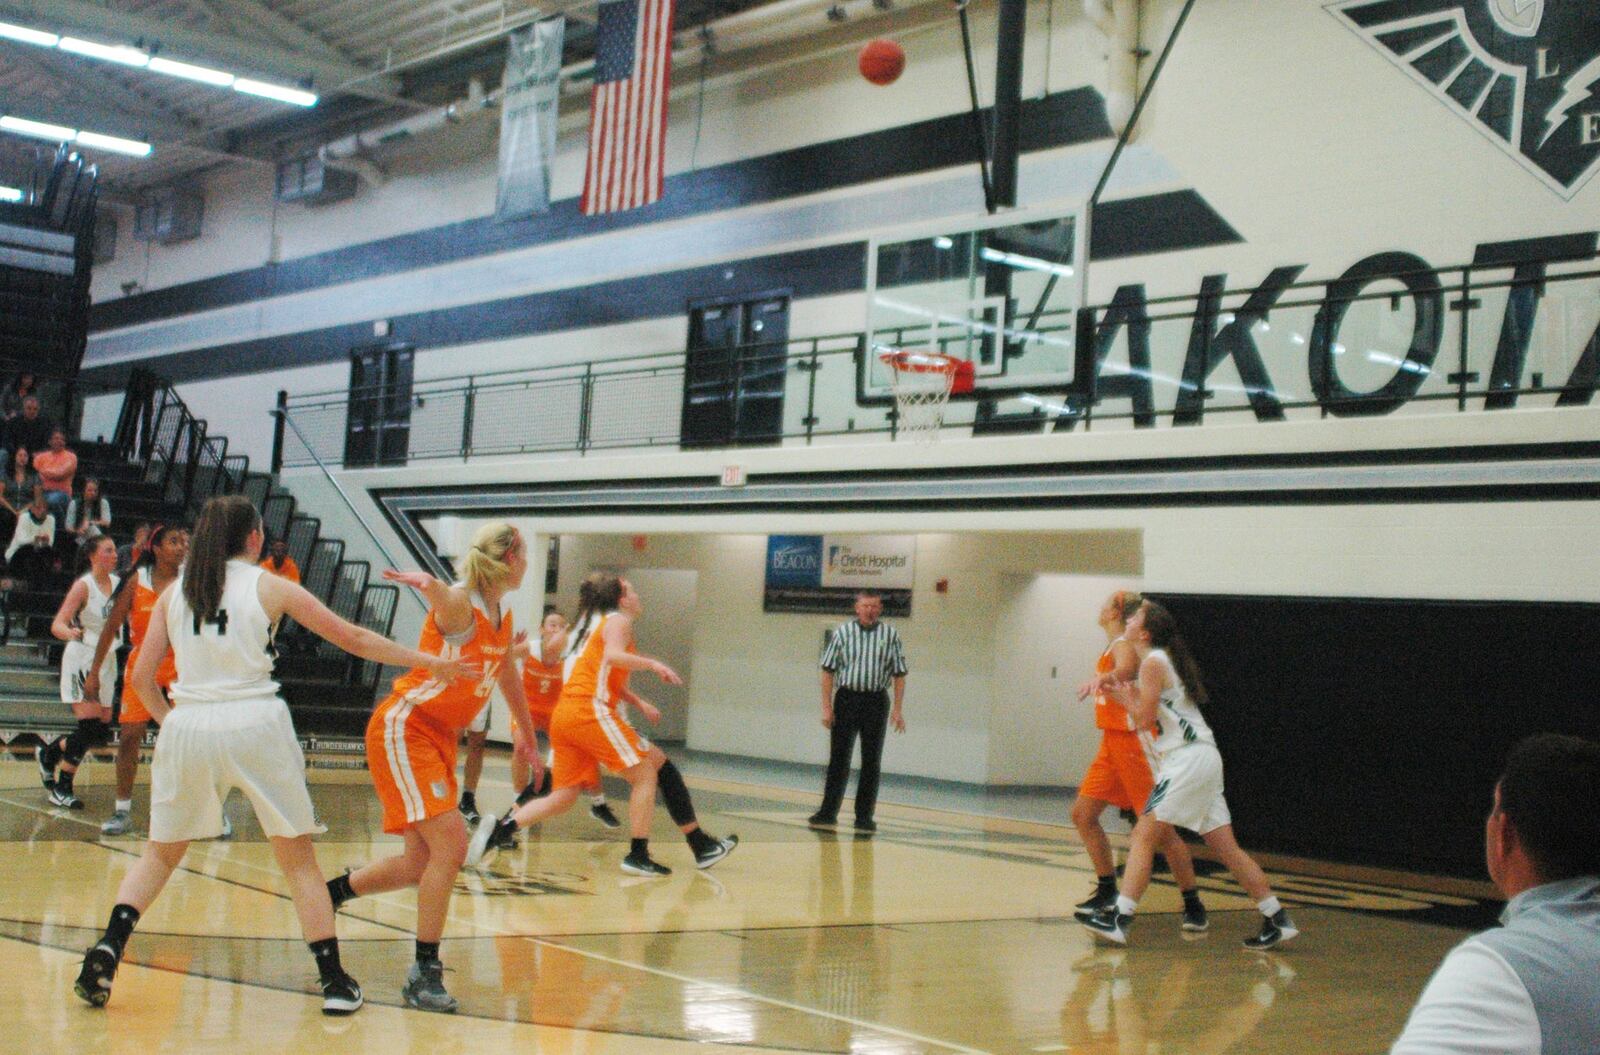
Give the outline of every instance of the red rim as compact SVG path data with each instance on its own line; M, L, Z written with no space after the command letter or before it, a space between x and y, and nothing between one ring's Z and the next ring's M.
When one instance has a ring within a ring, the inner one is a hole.
M879 353L879 358L893 370L904 373L932 374L939 373L954 375L959 368L959 361L952 357L937 353L926 353L898 350Z

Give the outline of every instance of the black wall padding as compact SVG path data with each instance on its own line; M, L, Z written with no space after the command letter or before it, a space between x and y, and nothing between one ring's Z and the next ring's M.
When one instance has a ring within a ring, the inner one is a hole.
M1600 639L1600 605L1587 604L1163 595L1200 664L1211 699L1206 712L1223 752L1229 803L1242 846L1323 859L1483 878L1483 827L1495 779L1512 744L1532 732L1562 732L1600 740L1600 688L1594 646Z

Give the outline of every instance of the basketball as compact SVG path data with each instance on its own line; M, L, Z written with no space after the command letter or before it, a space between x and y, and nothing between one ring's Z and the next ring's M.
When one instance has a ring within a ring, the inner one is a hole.
M905 68L906 58L903 48L897 43L891 40L880 38L870 41L862 47L858 57L858 65L862 76L874 85L885 86L897 80Z

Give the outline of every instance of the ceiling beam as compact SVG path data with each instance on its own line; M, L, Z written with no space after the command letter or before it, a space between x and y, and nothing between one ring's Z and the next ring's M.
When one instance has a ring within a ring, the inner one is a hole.
M263 32L296 51L336 62L354 63L350 56L296 22L252 0L195 0L211 13L240 30L255 30Z
M47 30L85 33L110 43L141 41L147 46L159 44L170 50L174 58L298 82L308 77L319 94L333 93L350 81L358 81L364 89L396 94L400 87L398 78L376 74L347 60L334 60L262 41L248 41L229 35L186 27L135 14L111 10L83 0L0 0L0 11L19 22Z

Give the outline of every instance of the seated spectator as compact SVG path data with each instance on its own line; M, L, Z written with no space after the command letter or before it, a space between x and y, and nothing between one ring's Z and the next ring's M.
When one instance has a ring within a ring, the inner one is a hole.
M297 584L301 583L301 572L293 558L289 556L287 541L282 538L274 538L270 545L268 556L260 562L260 567Z
M65 523L68 508L71 504L74 478L77 470L77 455L66 446L66 433L58 428L50 431L48 448L35 454L33 463L47 502L59 523Z
M1541 735L1525 739L1514 748L1494 792L1493 808L1486 823L1486 859L1491 880L1509 900L1501 917L1503 926L1469 938L1448 954L1425 989L1391 1055L1592 1055L1600 1050L1600 743L1567 736Z
M4 429L5 440L0 445L11 451L24 447L31 452L41 452L47 447L52 427L50 421L42 416L40 400L35 396L30 395L23 400L21 413L5 422Z
M37 379L35 373L23 371L18 373L14 381L0 393L0 419L8 422L22 414L24 400L30 396L37 398Z
M56 564L53 545L56 528L56 522L47 505L42 492L37 491L33 503L24 510L18 521L5 555L10 575L15 578L38 580L48 574Z
M137 521L134 527L132 541L118 548L118 561L116 574L121 578L126 576L139 561L147 548L152 528L148 521Z
M17 448L5 465L4 475L0 479L0 538L9 539L22 512L32 503L39 488L38 479L31 466L31 452L26 448Z
M100 480L91 477L85 479L82 497L74 500L69 505L64 528L75 536L74 545L78 546L101 535L108 533L112 520L110 504L101 494Z

